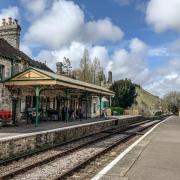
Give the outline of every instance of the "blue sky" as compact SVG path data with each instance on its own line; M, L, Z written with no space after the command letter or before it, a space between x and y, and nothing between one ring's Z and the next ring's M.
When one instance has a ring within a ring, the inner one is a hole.
M55 63L62 60L64 56L71 58L73 67L77 68L84 49L88 49L92 59L98 57L105 71L112 70L114 79L130 78L134 82L139 84L152 93L162 96L166 93L173 90L179 90L180 86L179 70L180 52L180 0L174 0L168 1L165 5L164 0L105 0L101 1L93 0L76 0L72 1L60 0L1 0L0 7L0 18L7 18L10 16L19 19L22 28L21 37L21 49L33 58L46 63L55 70Z

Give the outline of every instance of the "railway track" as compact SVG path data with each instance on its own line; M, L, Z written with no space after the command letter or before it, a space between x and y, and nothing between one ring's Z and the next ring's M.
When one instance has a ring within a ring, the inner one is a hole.
M0 166L0 179L60 179L64 179L70 174L86 164L102 154L106 152L114 147L118 144L124 141L152 125L160 121L143 121L145 122L136 123L130 126L122 131L122 129L114 129L96 134L83 138L53 149L33 156L18 160L6 165Z

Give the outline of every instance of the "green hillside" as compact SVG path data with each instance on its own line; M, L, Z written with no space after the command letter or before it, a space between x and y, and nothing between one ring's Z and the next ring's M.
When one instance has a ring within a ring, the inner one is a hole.
M161 100L158 96L155 96L143 89L139 87L136 87L136 91L137 95L136 99L132 107L134 109L139 109L141 114L148 115L152 115L156 113L158 111L164 111L166 110L166 106L165 102Z

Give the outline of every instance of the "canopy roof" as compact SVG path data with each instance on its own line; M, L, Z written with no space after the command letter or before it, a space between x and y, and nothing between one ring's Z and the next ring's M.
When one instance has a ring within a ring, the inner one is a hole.
M37 85L42 86L55 86L61 88L74 89L78 89L84 91L90 92L98 94L107 95L114 95L114 92L107 89L103 87L88 83L70 78L65 76L59 75L58 75L55 73L43 70L38 68L30 67L29 68L20 73L17 74L13 77L5 81L5 85L8 86L33 86Z

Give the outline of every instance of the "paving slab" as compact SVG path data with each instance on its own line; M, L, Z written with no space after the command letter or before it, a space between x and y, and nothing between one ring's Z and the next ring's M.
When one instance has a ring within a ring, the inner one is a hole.
M162 123L156 128L147 136L139 143L128 153L117 163L100 179L103 180L115 180L113 179L122 180L180 180L180 117L172 116L166 121Z

